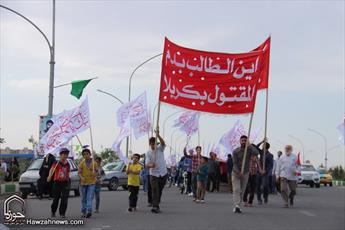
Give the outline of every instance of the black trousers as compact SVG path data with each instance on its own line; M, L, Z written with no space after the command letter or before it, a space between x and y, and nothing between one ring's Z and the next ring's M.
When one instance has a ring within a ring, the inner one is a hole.
M208 176L207 181L206 190L209 191L213 192L216 187L216 174L214 173L209 173ZM212 188L211 190L210 186L212 182Z
M37 180L38 196L42 196L43 194L47 194L51 197L53 197L52 192L52 184L51 182L47 182L47 178L41 177L43 178L41 178Z
M70 181L66 182L59 182L55 181L54 183L53 181L53 187L52 191L53 195L53 202L51 206L51 210L54 214L57 210L59 204L59 200L61 199L60 203L59 212L60 215L65 215L68 203L68 199L70 187Z
M160 203L163 189L166 183L167 177L167 175L161 176L159 177L153 176L151 174L150 179L152 194L152 203L153 207L158 208Z
M246 202L248 201L248 193L249 195L249 202L247 203L251 204L253 203L254 195L255 195L256 185L257 180L256 175L249 175L248 183L247 184L243 197L243 201Z
M186 191L187 193L191 193L192 191L192 174L191 172L187 172L187 186Z
M147 192L148 204L152 204L152 191L150 179L150 175L147 175L148 184L147 188Z
M129 196L129 207L133 208L137 207L138 196L139 190L139 186L134 186L130 185L128 186Z

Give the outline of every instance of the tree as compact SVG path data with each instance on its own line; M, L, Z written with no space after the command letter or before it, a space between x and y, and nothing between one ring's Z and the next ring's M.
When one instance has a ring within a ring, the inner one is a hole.
M28 140L28 142L32 144L32 149L36 148L35 147L38 143L34 138L32 134Z
M337 166L333 168L328 169L330 170L329 171L332 175L334 179L339 180L345 180L345 171L343 167L341 166Z
M117 155L115 153L111 148L107 148L103 149L100 153L102 160L104 163L105 164L111 162L112 162L119 159Z

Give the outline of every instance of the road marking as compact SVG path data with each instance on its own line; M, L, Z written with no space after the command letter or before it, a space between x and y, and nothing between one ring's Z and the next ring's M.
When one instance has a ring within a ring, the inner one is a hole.
M308 211L302 210L300 211L299 212L307 216L313 217L317 216L316 215Z

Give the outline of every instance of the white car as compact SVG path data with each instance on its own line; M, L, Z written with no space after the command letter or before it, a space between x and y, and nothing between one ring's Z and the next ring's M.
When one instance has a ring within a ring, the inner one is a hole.
M298 173L298 184L305 184L311 186L309 187L314 187L319 188L320 186L320 176L319 172L315 169L313 165L309 164L302 164L300 167L300 173Z

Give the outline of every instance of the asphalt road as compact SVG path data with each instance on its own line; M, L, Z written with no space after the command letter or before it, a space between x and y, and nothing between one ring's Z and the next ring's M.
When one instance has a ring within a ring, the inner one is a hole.
M212 229L223 230L236 229L275 230L279 229L284 230L343 230L345 227L345 187L331 187L311 188L300 186L297 191L298 194L293 208L286 209L282 208L282 201L280 195L271 195L269 203L265 205L256 205L252 208L245 208L243 214L236 214L232 213L232 196L227 193L207 193L205 204L194 204L188 196L179 194L175 187L165 189L161 206L162 214L152 214L146 204L146 196L144 192L140 191L139 202L139 210L135 213L130 213L126 212L128 201L128 193L125 191L118 191L112 192L105 190L101 192L101 212L93 215L90 219L85 219L85 224L78 227L58 227L50 226L20 227L8 226L12 229L55 229L68 228L79 229L108 230L118 229L124 230L128 229L149 230L168 230L172 229L181 230L194 230ZM51 201L47 199L39 200L32 197L26 200L27 208L27 217L34 218L49 218ZM66 216L69 218L80 218L80 197L74 197L70 197ZM0 208L2 211L4 198L2 196ZM3 215L1 211L0 218L3 223Z

